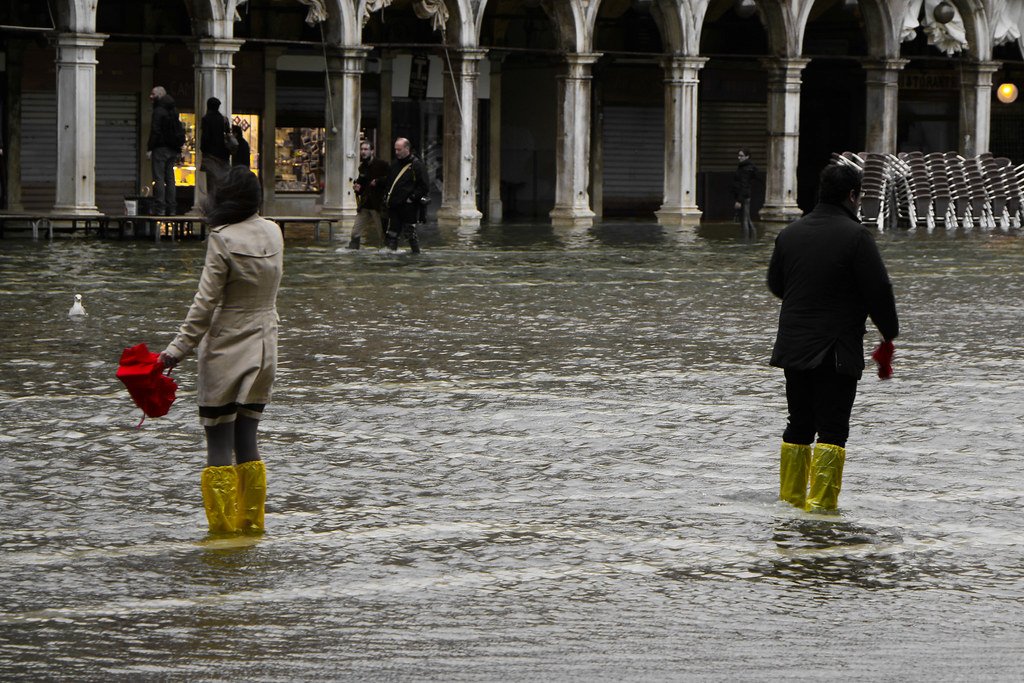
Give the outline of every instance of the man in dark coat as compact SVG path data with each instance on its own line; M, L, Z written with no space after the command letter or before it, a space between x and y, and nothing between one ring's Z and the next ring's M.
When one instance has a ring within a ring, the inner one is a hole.
M205 172L206 182L206 194L209 201L214 201L218 183L226 174L230 167L230 152L227 147L225 140L226 135L230 130L227 119L220 111L221 101L214 96L207 99L207 113L202 117L200 125L200 150L203 156L201 170Z
M755 230L751 218L751 188L753 180L759 177L758 170L751 160L749 150L745 148L739 150L737 155L738 163L733 182L734 208L738 219L745 235L754 236Z
M768 287L782 302L777 336L770 364L784 369L789 417L781 448L780 498L810 511L835 510L840 492L850 419L858 382L864 368L863 347L866 320L869 316L886 344L900 333L892 286L872 234L856 218L861 188L861 173L851 166L831 164L822 171L819 182L819 202L812 212L779 232L768 270ZM811 448L817 433L817 444Z
M358 204L358 208L348 249L359 249L362 237L370 232L375 240L383 236L381 213L384 195L389 187L387 183L390 170L388 163L375 157L373 144L368 140L363 140L360 145L360 162L357 179L352 183Z
M150 131L147 147L147 157L151 160L153 180L153 214L158 215L172 215L176 213L176 186L174 172L174 167L181 153L181 147L176 139L175 124L178 120L178 114L174 101L162 86L156 86L151 91L149 98L153 104Z
M412 153L409 140L399 137L394 144L395 159L392 163L387 182L388 189L385 195L385 205L388 211L388 229L386 235L386 246L393 251L397 249L399 236L404 233L409 240L411 253L420 253L419 243L416 228L421 205L429 200L429 187L425 165Z
M231 130L234 137L237 142L237 148L230 156L232 166L242 166L249 168L251 164L251 148L244 135L242 128L238 125L232 125Z

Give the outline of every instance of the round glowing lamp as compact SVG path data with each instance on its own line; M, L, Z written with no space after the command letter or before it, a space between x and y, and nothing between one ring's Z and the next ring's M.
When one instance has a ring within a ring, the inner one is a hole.
M1008 104L1016 101L1019 93L1018 87L1012 83L1002 83L997 90L997 97L1000 102Z

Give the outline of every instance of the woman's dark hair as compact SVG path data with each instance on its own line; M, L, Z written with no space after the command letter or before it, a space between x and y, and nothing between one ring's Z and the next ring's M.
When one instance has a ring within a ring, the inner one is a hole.
M859 194L861 190L862 180L862 172L848 164L829 164L822 171L819 178L818 202L839 205L849 198L851 190Z
M244 166L232 166L221 181L217 185L214 197L207 199L203 206L210 226L217 226L241 222L258 212L262 199L262 189L257 176Z

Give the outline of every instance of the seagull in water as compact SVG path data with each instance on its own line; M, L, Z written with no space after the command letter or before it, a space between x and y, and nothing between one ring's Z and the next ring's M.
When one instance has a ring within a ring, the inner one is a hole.
M74 303L68 312L68 316L71 317L86 316L87 313L82 304L82 295L78 294L75 294L75 299Z

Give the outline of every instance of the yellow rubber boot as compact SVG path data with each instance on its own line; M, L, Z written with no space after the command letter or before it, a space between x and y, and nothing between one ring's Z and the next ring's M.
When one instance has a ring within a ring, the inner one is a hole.
M846 449L839 446L819 442L814 448L810 463L809 490L805 509L810 512L830 512L836 510L841 488Z
M238 530L236 522L236 508L238 493L238 478L234 466L227 466L207 467L202 471L201 480L202 492L210 533L219 534L232 533Z
M237 528L242 531L257 532L264 530L264 506L266 495L266 472L264 463L261 459L240 464L235 466L239 481L237 512Z
M812 449L810 445L798 444L783 442L781 447L780 460L780 499L785 501L803 510L807 496L808 478Z

